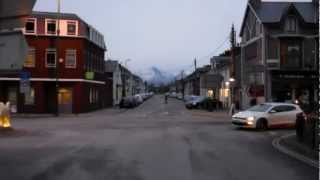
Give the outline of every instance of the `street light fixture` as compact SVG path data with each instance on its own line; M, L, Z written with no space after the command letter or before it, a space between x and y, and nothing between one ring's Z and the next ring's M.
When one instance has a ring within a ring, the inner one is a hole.
M61 7L61 0L57 0L57 30L56 47L56 65L55 72L56 80L55 84L56 88L56 116L59 116L59 65L60 61L59 54L59 44L58 44L60 36L60 25Z

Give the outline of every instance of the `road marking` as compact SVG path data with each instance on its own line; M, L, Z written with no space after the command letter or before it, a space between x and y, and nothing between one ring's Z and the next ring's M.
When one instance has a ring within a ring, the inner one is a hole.
M276 136L277 134L277 132L271 131L267 132L272 136Z
M281 145L280 146L280 141L291 136L293 136L296 134L288 134L275 139L272 142L273 147L277 149L281 152L290 156L307 164L313 167L318 168L319 168L319 162L309 158L305 156L288 149Z

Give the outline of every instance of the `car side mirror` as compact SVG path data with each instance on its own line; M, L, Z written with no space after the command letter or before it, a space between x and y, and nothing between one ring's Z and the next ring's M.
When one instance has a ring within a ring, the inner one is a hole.
M277 111L276 110L272 110L268 112L271 114L277 113Z

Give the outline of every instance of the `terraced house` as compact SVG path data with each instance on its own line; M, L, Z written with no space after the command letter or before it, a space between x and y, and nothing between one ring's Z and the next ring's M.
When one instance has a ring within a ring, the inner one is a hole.
M257 101L257 103L266 101L287 102L292 102L298 100L308 103L312 103L317 101L318 89L318 83L319 43L318 45L319 38L318 34L319 30L319 4L318 0L314 0L311 2L266 2L259 0L249 0L247 6L241 29L240 35L242 39L241 46L241 80L241 102L244 108L249 106L250 102Z
M106 48L103 35L75 14L62 13L59 17L57 13L43 12L33 12L31 16L27 19L26 25L23 31L26 37L29 47L28 56L24 65L23 74L29 76L30 84L30 88L22 94L20 90L20 72L12 73L1 72L0 81L0 101L10 101L16 109L17 112L26 113L55 113L58 107L59 113L80 113L102 108L106 104L102 97L105 90L106 77L104 75L105 68L104 64L104 60Z

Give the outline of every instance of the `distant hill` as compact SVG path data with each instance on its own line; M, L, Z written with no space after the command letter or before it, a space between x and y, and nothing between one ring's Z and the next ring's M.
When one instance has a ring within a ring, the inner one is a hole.
M169 73L159 69L159 68L153 66L153 67L150 68L143 71L137 72L137 74L150 84L152 84L156 86L165 85L173 81L174 80L174 76L173 75Z

